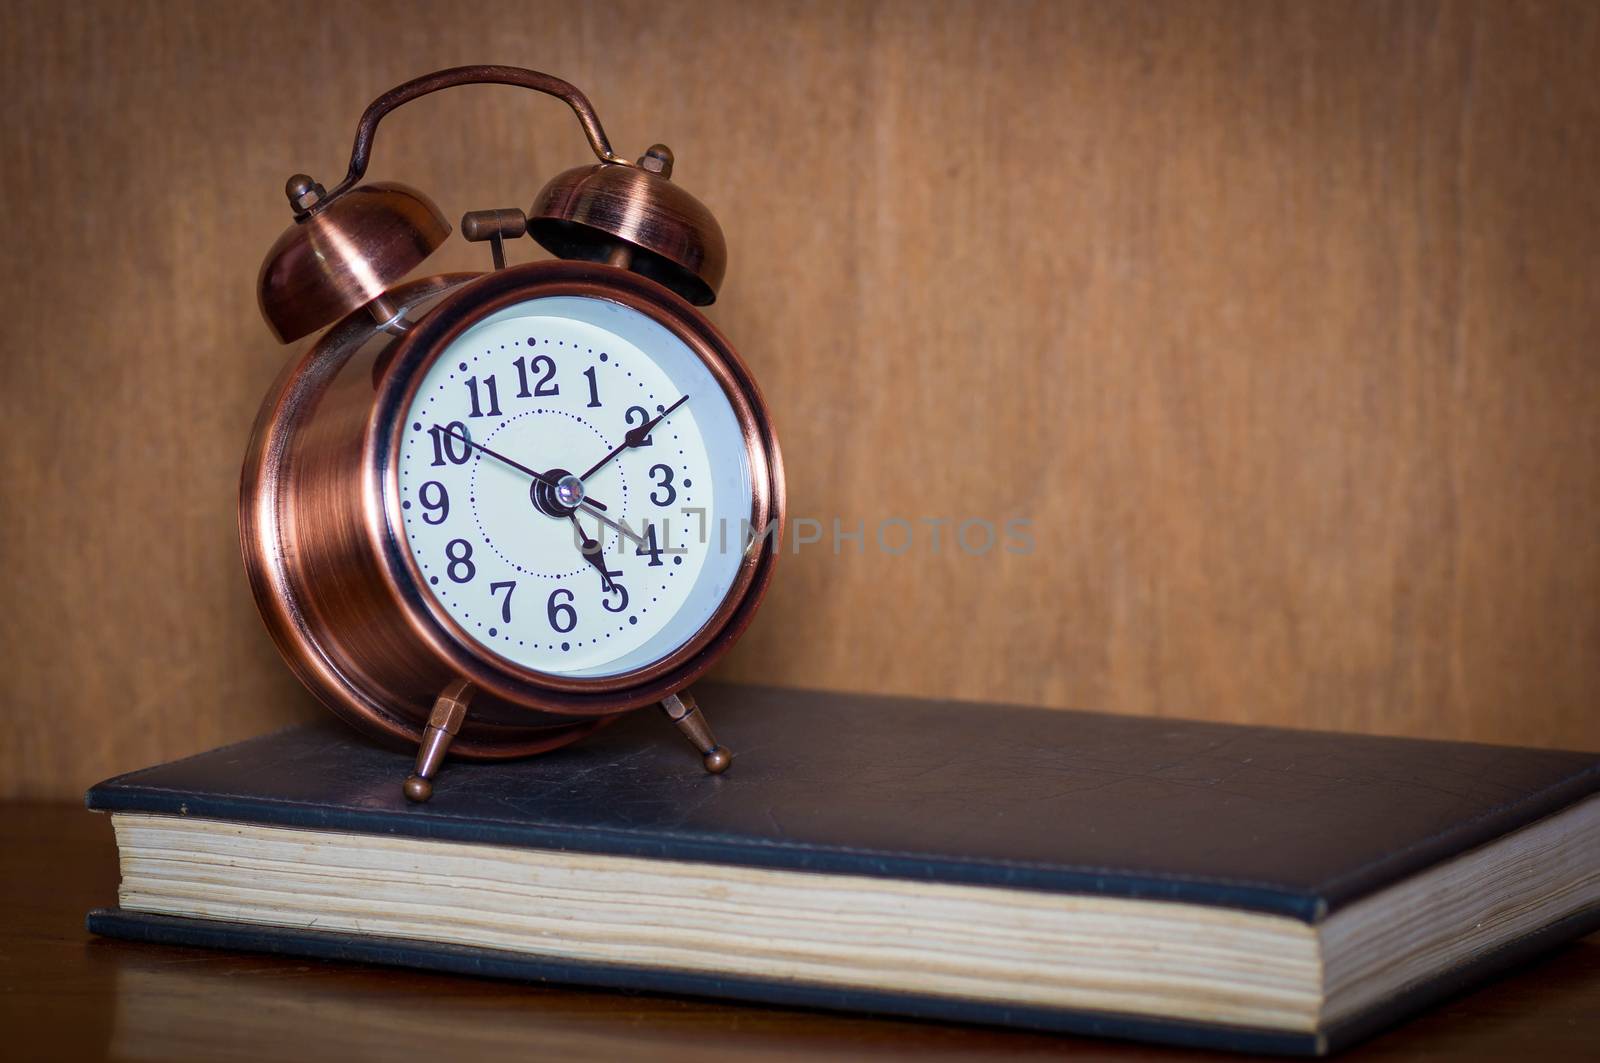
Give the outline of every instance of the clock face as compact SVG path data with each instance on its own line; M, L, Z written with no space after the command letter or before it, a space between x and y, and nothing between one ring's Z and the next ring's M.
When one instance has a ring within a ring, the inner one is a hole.
M719 383L683 339L641 312L608 300L579 296L536 297L496 312L468 329L433 358L405 415L398 453L398 486L405 539L431 600L480 646L532 671L573 678L614 676L646 668L691 641L714 615L737 582L753 508L751 468L738 417Z

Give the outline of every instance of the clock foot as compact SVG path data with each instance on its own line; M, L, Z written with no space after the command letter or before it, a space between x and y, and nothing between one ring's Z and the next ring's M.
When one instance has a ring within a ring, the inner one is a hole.
M403 783L403 793L412 802L425 802L433 795L432 779L439 769L452 741L464 720L474 689L467 681L457 681L446 688L436 699L425 729L416 759L414 771Z
M702 756L705 769L709 774L721 774L731 765L732 755L725 747L718 745L706 720L692 695L686 690L670 696L661 702L661 707L667 716Z

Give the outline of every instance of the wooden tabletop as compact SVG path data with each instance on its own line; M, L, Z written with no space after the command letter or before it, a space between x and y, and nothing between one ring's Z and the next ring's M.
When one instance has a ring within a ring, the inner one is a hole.
M118 869L109 821L75 806L8 805L0 822L0 879L5 924L0 932L0 1029L8 1040L0 1057L20 1059L251 1060L424 1060L591 1059L778 1060L812 1056L937 1060L1072 1055L1121 1060L1229 1059L1219 1054L980 1028L718 1003L685 998L559 989L356 965L141 944L91 937L82 926L88 908L114 903ZM1600 1058L1600 938L1598 934L1448 1003L1338 1058L1345 1061Z

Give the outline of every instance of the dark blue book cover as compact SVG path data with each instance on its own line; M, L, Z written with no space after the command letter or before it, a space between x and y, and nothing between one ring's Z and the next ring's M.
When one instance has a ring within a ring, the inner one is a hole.
M1600 789L1600 757L1586 754L962 703L706 685L699 699L737 760L726 776L706 777L697 759L654 714L636 714L581 745L532 760L500 764L446 763L432 801L419 807L400 796L411 755L372 744L334 723L296 728L106 781L87 795L92 809L342 832L909 882L1159 902L1274 915L1314 926L1417 875L1558 814L1577 810ZM1333 1050L1533 952L1600 926L1600 908L1590 899L1406 987L1404 992L1328 1026L1300 1032L1071 1008L1044 1007L762 978L584 962L503 950L115 909L91 913L91 930L121 936L342 958L465 972L1146 1038L1259 1051L1314 1053Z

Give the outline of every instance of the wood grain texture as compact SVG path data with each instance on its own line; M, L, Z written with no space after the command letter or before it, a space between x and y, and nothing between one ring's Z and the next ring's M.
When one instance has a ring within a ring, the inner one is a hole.
M730 272L713 316L745 354L766 389L787 455L793 514L821 522L824 541L785 556L763 615L722 670L724 678L1521 743L1600 747L1600 419L1600 7L1590 4L629 3L625 4L119 3L0 5L0 73L5 93L0 184L12 246L0 265L1 562L0 641L12 677L0 792L68 796L101 777L318 712L280 665L255 616L236 552L237 466L257 403L286 357L256 315L252 285L260 257L287 219L279 188L293 170L336 178L361 107L390 85L435 67L486 60L545 68L585 88L622 151L669 142L681 181L716 212L730 240ZM555 102L478 86L421 100L385 122L371 173L428 189L447 211L526 204L549 174L586 158L576 125ZM960 520L1031 519L1034 553L967 555L950 541ZM917 544L899 557L877 550L872 530L895 517L913 523ZM482 267L486 251L454 239L433 261L439 269ZM832 552L832 520L868 539ZM925 519L947 519L937 555Z

